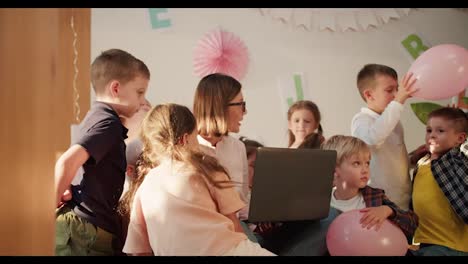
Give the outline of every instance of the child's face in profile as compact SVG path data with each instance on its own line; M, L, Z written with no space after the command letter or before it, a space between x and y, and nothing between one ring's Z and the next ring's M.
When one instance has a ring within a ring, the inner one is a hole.
M307 136L312 133L317 129L318 125L312 112L306 109L300 109L293 112L290 119L288 123L288 128L292 133L296 139L301 141Z
M367 185L370 175L369 171L370 157L370 152L366 151L362 151L364 152L357 153L345 159L336 167L334 177L334 184L338 187L344 189L352 188L353 189L357 189L365 187Z
M452 148L457 146L463 143L466 138L466 134L463 132L457 132L452 121L446 119L442 117L433 117L428 120L426 128L426 135L425 139L427 148L432 155L440 156Z
M386 75L378 74L375 78L375 85L374 89L370 89L365 92L367 102L370 108L374 111L380 114L384 111L388 104L394 99L396 94L398 90L398 82L393 77Z
M140 75L138 75L133 79L124 84L120 83L118 95L119 104L121 109L121 113L118 113L126 118L130 118L147 102L145 98L145 94L147 90L149 81L148 79Z

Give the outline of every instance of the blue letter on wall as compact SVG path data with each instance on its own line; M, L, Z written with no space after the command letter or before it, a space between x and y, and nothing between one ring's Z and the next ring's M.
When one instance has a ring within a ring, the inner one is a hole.
M171 26L171 22L170 19L164 19L162 20L158 19L158 14L163 13L167 13L167 8L149 8L150 19L151 21L152 27L153 29L170 27Z

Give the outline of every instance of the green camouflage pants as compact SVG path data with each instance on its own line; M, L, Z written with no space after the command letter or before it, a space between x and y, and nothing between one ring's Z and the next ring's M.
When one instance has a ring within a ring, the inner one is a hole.
M55 255L60 256L96 256L113 255L113 251L112 244L114 237L112 234L100 228L76 215L71 209L71 208L65 205L56 210L56 230L55 251Z

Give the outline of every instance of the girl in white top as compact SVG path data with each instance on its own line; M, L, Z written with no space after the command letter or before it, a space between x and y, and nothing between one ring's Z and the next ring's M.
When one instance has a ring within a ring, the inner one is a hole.
M154 107L142 122L143 161L149 171L146 175L144 167L129 191L132 196L130 220L127 237L123 251L128 254L143 255L274 255L246 238L235 215L237 211L245 205L240 199L223 167L213 158L198 151L196 123L194 116L187 107L174 104L165 104Z
M246 106L241 90L241 84L235 79L227 75L215 73L206 76L200 80L195 93L194 99L193 112L197 121L198 139L201 150L205 153L217 158L221 165L225 167L233 182L237 183L236 188L242 200L248 205L250 200L250 193L248 181L248 165L245 147L241 141L229 135L228 133L238 133L240 129L241 123L243 116L247 113ZM248 213L248 206L241 211L239 216L241 220L247 219Z
M321 124L321 115L317 105L310 101L306 100L302 100L294 103L289 109L287 114L288 122L289 139L288 148L299 148L306 138L308 142L311 137L318 138L318 146L312 146L317 149L324 140L323 135L323 130ZM311 141L317 141L316 139Z

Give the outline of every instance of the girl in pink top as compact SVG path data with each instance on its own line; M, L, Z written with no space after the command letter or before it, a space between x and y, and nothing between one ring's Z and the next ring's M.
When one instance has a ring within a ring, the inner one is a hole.
M228 255L274 255L249 240L243 232L235 213L246 205L241 200L224 168L212 157L201 153L198 149L196 122L194 116L187 107L174 104L165 104L154 107L143 120L141 136L143 144L142 162L149 171L142 168L137 179L128 192L132 195L128 232L123 252L134 255Z

